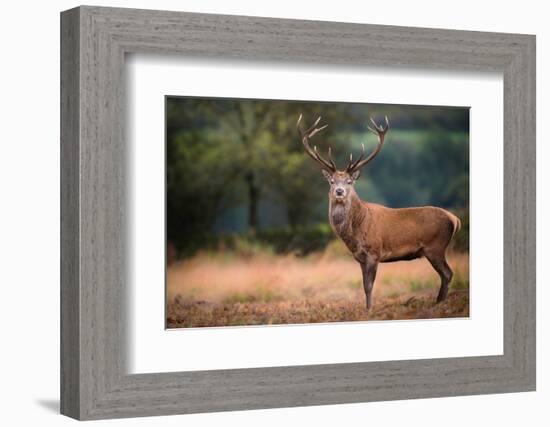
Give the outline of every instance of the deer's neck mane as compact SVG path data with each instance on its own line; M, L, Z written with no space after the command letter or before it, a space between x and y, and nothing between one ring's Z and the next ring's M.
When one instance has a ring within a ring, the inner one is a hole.
M331 225L336 233L352 251L353 242L356 240L358 230L364 221L367 214L367 210L365 205L361 200L357 194L354 192L342 203L334 201L336 200L331 200L329 206L329 218Z

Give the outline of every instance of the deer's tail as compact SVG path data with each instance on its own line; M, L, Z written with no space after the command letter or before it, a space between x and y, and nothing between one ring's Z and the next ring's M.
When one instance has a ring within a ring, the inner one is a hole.
M451 237L454 237L461 227L461 222L459 218L455 215L453 214L449 214L450 218L453 224L453 232Z

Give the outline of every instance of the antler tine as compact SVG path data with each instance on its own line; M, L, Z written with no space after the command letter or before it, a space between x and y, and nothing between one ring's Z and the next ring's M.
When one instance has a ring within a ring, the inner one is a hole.
M306 131L307 134L308 132L308 138L310 138L314 136L317 133L325 129L329 125L325 125L319 128L315 128L311 131L310 132Z
M297 122L297 126L302 136L306 136L310 138L327 127L329 125L325 125L319 128L316 128L321 119L321 116L319 116L313 125L306 130L304 131L301 126L302 115L301 113Z
M381 125L377 124L373 119L374 118L370 117L369 118L375 129L373 129L369 126L368 125L368 129L372 131L373 133L377 134L380 132L384 132L384 133L388 130L389 126L389 121L387 116L385 116L386 127L385 128Z
M300 129L301 121L303 117L303 116L304 115L300 114L297 122L296 125L298 128L299 129Z
M365 159L363 159L365 153L364 144L362 144L363 152L361 155L361 157L354 162L349 164L346 170L350 173L355 171L359 169L365 165L378 155L384 143L385 135L389 128L389 121L386 115L385 117L386 127L377 124L371 116L370 120L374 127L374 129L369 126L366 127L378 136L378 143L373 152Z
M364 158L365 154L365 147L363 143L361 143L362 151L362 152L358 158L353 162L352 161L352 155L350 152L350 160L346 168L346 171L351 172L355 169L356 165Z
M322 117L320 115L310 128L308 128L306 132L308 133L315 129L316 127L319 123ZM325 126L326 128L326 125Z
M319 132L326 128L328 124L318 128L316 127L319 123L321 119L320 115L311 127L304 131L301 126L302 115L301 113L297 123L297 128L300 134L302 143L307 154L320 164L322 167L328 171L335 172L337 169L329 151L330 162L324 159L318 152L316 146L312 149L309 143L310 138L311 138Z
M369 117L369 119L372 124L377 131L381 131L382 130L380 126L376 123L372 117Z
M332 150L330 146L328 148L328 152L329 160L331 164L334 168L336 170L337 168L335 163L332 157Z

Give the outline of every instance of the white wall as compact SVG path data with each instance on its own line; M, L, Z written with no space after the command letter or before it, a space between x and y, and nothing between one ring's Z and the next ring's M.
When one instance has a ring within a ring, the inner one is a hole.
M59 11L79 5L72 1L30 2L4 2L2 9L2 58L0 86L1 117L0 138L0 176L2 203L0 209L0 283L5 294L0 307L2 334L0 356L3 368L0 383L2 407L0 419L4 425L65 425L72 421L58 415L59 303ZM542 120L550 115L548 80L550 73L550 30L542 1L501 2L495 3L465 0L449 3L441 1L388 1L365 2L346 0L327 2L304 0L262 2L257 0L121 1L95 1L99 5L310 19L537 34L538 78L538 232L538 393L527 393L284 409L110 421L111 425L224 425L256 426L313 424L319 426L351 423L390 425L463 427L472 423L488 422L502 426L525 424L540 426L549 424L550 374L547 363L550 338L547 327L550 317L541 302L549 298L550 292L542 286L550 277L540 266L550 254L542 241L548 234L548 226L541 221L548 213L548 192L544 185L548 180L549 147L542 142L549 139L549 126Z

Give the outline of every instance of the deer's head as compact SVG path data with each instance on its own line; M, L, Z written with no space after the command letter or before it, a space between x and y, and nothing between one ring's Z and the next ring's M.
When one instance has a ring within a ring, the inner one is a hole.
M365 158L365 148L362 143L362 154L354 161L351 153L345 170L338 170L332 157L331 148L328 149L328 160L322 157L317 150L315 145L312 149L310 145L310 140L313 136L327 127L328 125L317 127L322 117L319 117L311 127L305 130L301 126L302 115L300 115L297 124L302 143L307 154L320 164L322 173L330 184L329 196L332 201L338 203L344 203L354 191L352 187L360 175L361 168L377 156L381 149L384 142L385 135L389 127L389 122L387 116L385 118L386 126L379 125L370 117L373 127L368 126L369 130L378 136L378 143L375 149L369 156Z

